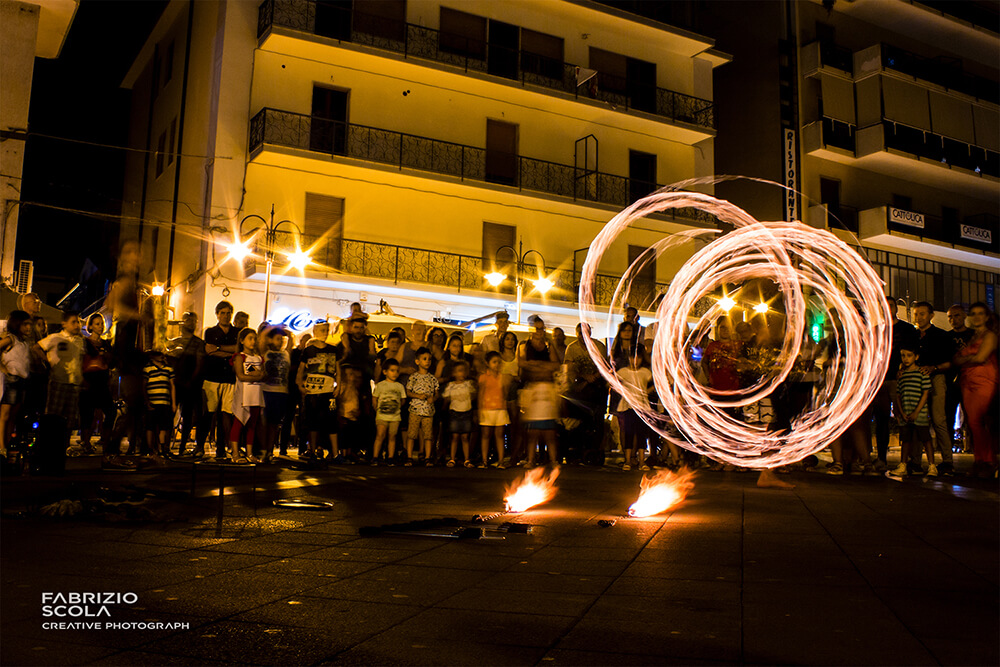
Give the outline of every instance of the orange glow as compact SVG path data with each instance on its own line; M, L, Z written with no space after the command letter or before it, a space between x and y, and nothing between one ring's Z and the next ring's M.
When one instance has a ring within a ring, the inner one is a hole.
M644 476L641 482L641 490L638 500L628 509L628 516L633 517L646 517L661 513L680 504L694 486L693 479L695 472L683 467L678 473L667 470L657 472L650 476Z
M523 477L515 482L506 489L505 503L507 512L521 512L547 501L554 497L557 489L555 482L560 470L555 467L547 477L543 466L534 469L526 471Z

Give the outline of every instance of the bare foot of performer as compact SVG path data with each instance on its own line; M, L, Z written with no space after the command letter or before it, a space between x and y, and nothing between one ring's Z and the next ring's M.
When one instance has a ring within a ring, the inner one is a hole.
M795 485L781 480L777 477L774 471L770 469L762 469L756 485L760 488L769 488L792 489Z

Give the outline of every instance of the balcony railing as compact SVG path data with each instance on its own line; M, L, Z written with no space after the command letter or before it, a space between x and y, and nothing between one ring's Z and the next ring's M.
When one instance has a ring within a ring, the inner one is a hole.
M307 247L315 267L321 269L333 269L349 274L399 283L416 283L455 288L459 293L463 290L487 291L513 295L514 290L510 280L504 283L509 289L493 288L483 276L495 269L512 271L513 267L493 266L481 257L351 239L293 235L287 232L280 232L275 235L276 262L280 265L284 264L282 250L289 251ZM547 294L547 299L573 303L577 300L580 273L572 269L545 267L543 272L555 285ZM599 305L610 305L621 276L599 274L596 279L595 298ZM666 289L666 285L650 282L644 287L633 282L633 297L638 286L638 298L632 301L649 301L638 307L647 308L659 292ZM263 248L253 247L254 252L260 254Z
M881 50L883 67L909 75L918 79L938 84L948 89L964 93L995 104L1000 103L1000 83L964 72L961 59L948 57L926 58L888 44L882 44Z
M581 86L577 82L578 66L538 54L398 21L391 20L321 3L318 9L316 0L266 0L259 7L257 36L262 37L273 25L398 53L404 56L430 60L459 68L466 72L475 71L572 95L603 101L619 109L641 111L672 120L711 129L715 128L714 107L711 101L600 72L595 80Z
M388 165L446 175L464 180L494 183L532 192L552 194L573 199L623 207L660 187L656 184L601 172L590 171L571 166L398 132L265 108L252 118L250 132L250 153L254 156L267 144L291 147ZM673 215L711 225L716 219L705 212L692 209L677 209Z
M1000 154L986 149L887 119L882 119L885 147L913 154L921 157L995 177L1000 177Z
M855 138L856 126L849 123L824 116L822 119L823 141L825 145L843 149L854 153L856 149L856 143Z

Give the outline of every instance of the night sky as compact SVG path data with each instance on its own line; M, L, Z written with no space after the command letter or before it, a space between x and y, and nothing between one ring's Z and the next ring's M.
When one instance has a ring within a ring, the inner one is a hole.
M35 267L35 288L49 304L75 283L88 258L107 276L112 276L118 232L117 216L121 213L125 150L108 146L126 146L131 93L119 85L167 2L163 0L83 0L71 25L59 59L35 59L17 243L17 259L32 259ZM92 290L103 286L103 279L97 278ZM71 142L66 138L105 146Z

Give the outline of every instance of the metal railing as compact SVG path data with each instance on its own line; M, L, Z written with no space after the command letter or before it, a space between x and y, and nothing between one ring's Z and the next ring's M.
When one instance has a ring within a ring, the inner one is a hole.
M279 232L275 236L276 265L286 265L285 255L300 248L308 248L314 268L401 283L417 283L454 288L458 291L467 290L486 291L514 295L513 282L507 281L499 288L491 286L484 276L493 270L508 268L480 257L440 251L352 239L310 236ZM574 303L577 299L580 273L572 269L545 267L542 271L555 285L548 293L547 299ZM595 299L599 305L609 305L621 276L598 274L595 285ZM659 292L666 289L666 285L650 282L644 289L641 284L637 290L640 296L645 295L650 303ZM262 249L258 244L250 249L259 255Z
M607 173L585 170L572 166L398 132L266 108L251 118L250 137L250 153L253 157L267 144L296 148L395 166L441 174L471 181L494 183L532 192L546 193L584 201L595 202L623 207L661 186ZM715 223L714 216L695 209L677 209L673 216L711 225Z
M855 139L856 125L825 116L822 119L823 140L824 144L846 150L854 153L856 149L856 143Z
M950 165L964 168L979 174L984 174L995 177L1000 177L1000 153L951 138L889 119L883 119L884 141L886 147L898 150Z
M958 91L995 104L1000 103L1000 83L964 72L960 58L939 56L935 58L924 57L886 43L881 44L882 66L922 80L938 84L948 89Z
M411 57L434 61L459 68L466 72L475 71L572 95L606 102L617 109L641 111L668 119L710 129L715 127L714 105L712 101L599 72L595 84L577 84L577 66L554 58L399 21L395 21L329 5L317 4L316 0L266 0L259 6L257 35L260 39L274 26L281 27L389 51Z

